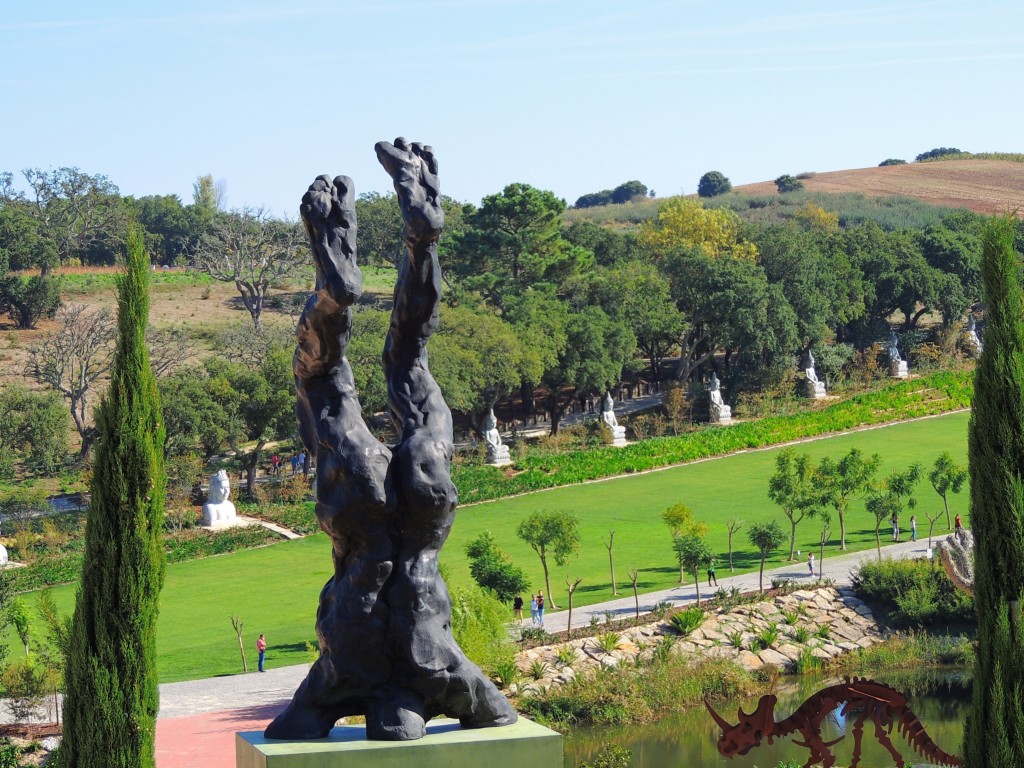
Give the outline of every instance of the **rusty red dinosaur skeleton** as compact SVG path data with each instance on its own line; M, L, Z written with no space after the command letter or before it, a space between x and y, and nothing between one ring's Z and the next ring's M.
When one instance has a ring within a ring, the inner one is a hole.
M908 706L905 696L889 686L867 679L846 677L845 682L827 687L811 696L791 715L777 722L773 719L777 697L773 694L763 696L752 714L738 710L739 722L733 726L719 715L705 698L705 705L722 731L717 750L725 757L744 755L767 739L770 745L775 738L799 733L803 741L795 739L793 743L809 749L811 754L804 768L819 764L831 768L837 761L829 749L841 740L824 741L821 734L821 725L826 716L843 704L842 715L857 712L853 728L854 750L850 768L857 768L861 755L861 741L864 723L869 719L874 723L876 739L889 751L898 768L904 768L906 763L889 738L894 725L906 741L917 753L936 764L952 766L962 766L960 758L942 751L928 735L920 721Z

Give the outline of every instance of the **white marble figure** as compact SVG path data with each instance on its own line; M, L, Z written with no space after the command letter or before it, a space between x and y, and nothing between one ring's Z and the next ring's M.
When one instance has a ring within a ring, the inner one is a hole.
M966 331L967 339L967 344L972 355L978 358L983 350L983 344L978 335L977 330L976 322L972 314L968 320Z
M713 371L709 386L710 402L710 419L712 423L727 423L731 422L731 407L725 404L720 391L720 383L715 372Z
M9 554L5 546L0 543L0 566L3 566L9 564Z
M484 437L486 444L486 463L495 466L501 466L511 463L510 452L508 447L503 444L501 436L497 428L497 421L492 408L486 418Z
M625 436L625 427L620 426L617 421L614 411L614 404L610 392L606 392L602 400L601 413L601 421L611 430L612 446L624 446L627 442Z
M203 506L201 525L208 527L228 527L238 524L236 506L229 500L230 486L228 475L224 470L220 470L209 478L209 490L207 503Z
M898 349L898 339L895 332L891 332L889 338L887 351L890 359L890 365L889 372L891 377L905 379L909 377L907 361L903 360Z
M808 348L804 358L803 365L805 376L805 393L808 398L815 399L825 398L826 394L825 384L817 378L815 368L815 360L812 351Z

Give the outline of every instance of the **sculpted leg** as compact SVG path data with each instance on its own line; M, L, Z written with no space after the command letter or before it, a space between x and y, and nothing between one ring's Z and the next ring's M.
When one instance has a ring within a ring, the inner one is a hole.
M505 698L459 648L450 631L450 596L437 568L437 555L452 526L458 495L449 475L453 444L451 414L429 369L426 345L437 324L442 279L435 246L444 222L437 179L437 164L431 148L397 139L393 145L382 141L376 147L378 158L393 180L404 218L407 255L396 284L391 323L383 357L392 416L400 436L394 452L393 473L400 497L395 520L399 534L394 576L387 585L387 600L391 610L390 642L396 650L393 682L422 699L426 716L442 713L458 717L464 726L477 727L514 723L517 715Z
M287 709L265 730L269 738L318 738L326 735L340 716L363 713L378 695L391 674L386 648L387 607L378 596L392 571L394 556L390 530L393 509L389 467L392 454L365 428L350 367L344 355L351 331L351 305L360 297L361 277L355 262L355 221L351 179L319 177L303 198L301 214L310 239L317 275L316 292L307 302L297 329L298 344L293 363L297 390L297 414L303 443L317 461L317 521L333 542L334 575L322 590L317 617L317 632L321 654Z

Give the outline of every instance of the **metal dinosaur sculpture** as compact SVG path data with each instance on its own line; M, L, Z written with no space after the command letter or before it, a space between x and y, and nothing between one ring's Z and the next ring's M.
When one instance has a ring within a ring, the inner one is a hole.
M734 726L720 716L705 698L705 705L722 731L717 750L725 757L744 755L767 739L770 745L775 738L799 733L803 740L794 740L795 744L809 749L811 754L804 768L819 764L829 768L835 765L836 759L829 749L844 738L826 741L821 736L821 724L827 715L843 705L842 714L854 713L854 750L850 768L857 768L861 757L861 741L865 722L870 719L874 725L876 738L888 751L899 768L904 768L906 763L890 739L893 725L916 752L935 764L961 767L961 759L940 749L928 735L920 721L907 705L905 696L889 686L868 679L847 677L843 683L830 686L811 696L791 715L777 722L773 719L777 697L773 694L763 696L752 714L738 710L739 722Z

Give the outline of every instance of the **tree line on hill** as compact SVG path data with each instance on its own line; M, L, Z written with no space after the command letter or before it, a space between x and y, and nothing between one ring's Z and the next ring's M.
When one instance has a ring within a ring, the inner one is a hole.
M896 327L906 354L917 346L952 338L981 296L978 268L981 216L959 210L922 229L893 230L868 222L842 227L837 215L811 202L780 223L753 222L724 207L706 207L702 200L671 198L661 201L658 217L631 231L605 228L583 220L564 226L566 203L551 192L517 182L483 199L478 207L445 198L446 228L439 246L447 287L440 328L431 345L431 366L453 410L476 424L495 404L516 402L505 418L546 411L556 434L563 416L580 397L598 396L629 376L658 380L668 375L686 387L717 373L727 398L793 386L797 355L812 347L825 380L832 379ZM127 226L139 225L154 263L187 263L237 288L252 322L222 342L215 358L185 367L180 333L150 340L168 413L168 443L172 451L210 456L230 445L257 447L242 458L255 471L265 442L292 435L289 334L263 326L269 289L310 269L298 225L251 210L221 211L211 176L197 180L190 205L173 196L125 198L103 177L63 168L49 173L26 171L32 194L14 191L12 174L4 174L0 202L0 260L6 284L56 281L53 267L75 263L114 263ZM80 385L103 381L112 318L73 308L61 311L59 343L37 348L27 374L63 397L84 444L92 427L89 408L97 394ZM357 312L349 353L366 412L386 411L386 392L378 361L387 327L387 307L365 304ZM357 199L359 259L364 265L394 267L402 253L400 213L394 196L371 193ZM10 445L13 459L42 469L53 465L40 448L31 456L12 419L0 419L0 446ZM71 388L61 376L85 369ZM69 359L91 349L89 359Z

